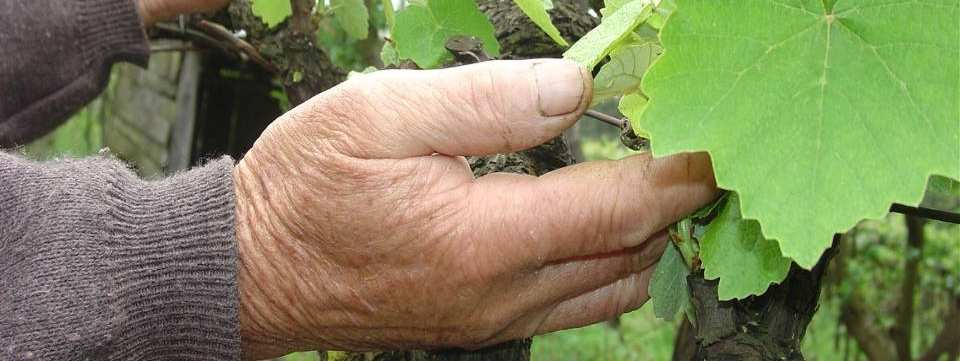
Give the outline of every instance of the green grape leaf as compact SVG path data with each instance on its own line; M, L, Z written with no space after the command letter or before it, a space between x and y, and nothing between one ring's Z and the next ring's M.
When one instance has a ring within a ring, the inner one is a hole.
M892 203L919 204L928 178L934 173L960 179L960 1L934 0L919 2L856 0L837 1L831 10L816 0L747 0L739 1L683 0L660 34L665 53L645 75L641 87L650 100L639 125L649 133L656 156L692 151L709 151L719 187L739 192L744 218L758 220L767 238L779 241L782 253L807 269L814 266L837 232L846 231L862 219L883 217Z
M258 17L271 29L275 27L292 15L292 11L290 1L286 0L254 0L252 3L252 13Z
M719 206L726 204L727 200L729 196L732 192L724 192L719 198L710 204L701 208L689 216L691 218L695 221L701 221L713 214ZM701 237L695 237L697 240L701 239ZM739 208L737 208L737 212L739 212Z
M929 193L938 193L943 196L951 197L960 197L960 182L946 177L934 175L929 180L927 191Z
M687 277L690 273L680 253L672 243L667 245L662 257L657 265L648 287L648 292L654 309L654 313L657 317L670 321L682 309L684 309L689 301L689 293L687 283Z
M630 2L639 1L648 1L646 0L604 0L604 8L600 9L600 12L603 17L609 16L611 14L615 12L625 4Z
M425 6L411 4L396 14L396 23L393 33L396 49L401 59L411 59L422 68L435 68L453 57L445 47L446 40L454 36L472 36L482 41L484 50L491 56L500 56L500 46L496 39L494 27L472 0L429 0Z
M610 60L601 67L594 81L594 89L593 104L598 104L610 98L634 92L639 89L642 76L647 69L661 52L660 46L652 42L619 47L611 53Z
M947 211L956 211L960 205L960 182L944 177L935 175L930 178L924 195L924 199L919 206L923 207Z
M676 4L675 0L663 0L658 2L653 14L647 22L650 26L656 29L661 29L665 24L666 20L669 16L676 8Z
M385 42L381 51L380 56L381 60L385 66L394 65L398 65L401 61L394 45L390 42Z
M720 213L709 225L700 243L700 255L706 279L719 279L718 293L720 300L742 299L750 295L764 294L770 285L783 281L789 272L792 261L781 255L777 242L764 238L759 225L756 221L742 219L740 215L740 203L736 194L730 193Z
M639 0L626 3L614 13L604 18L600 25L589 32L564 53L564 58L578 62L588 69L592 69L595 65L605 57L624 39L632 34L632 30L652 15L652 8L648 2Z
M349 80L361 77L370 74L379 70L375 67L369 66L367 67L361 71L349 71L347 75L347 79Z
M359 40L368 38L369 32L369 14L366 6L364 0L331 0L330 4L334 12L334 17L350 38Z
M515 4L539 27L555 42L560 45L566 47L570 45L567 42L562 36L559 31L553 23L547 11L546 3L542 0L514 0Z
M635 92L622 96L617 109L630 121L636 135L649 139L649 136L639 123L643 113L646 109L649 100L643 95L638 92Z

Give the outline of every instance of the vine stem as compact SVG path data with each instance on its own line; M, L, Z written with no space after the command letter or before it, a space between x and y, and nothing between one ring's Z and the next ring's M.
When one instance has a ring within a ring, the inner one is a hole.
M265 59L257 49L244 40L239 38L222 25L206 20L201 20L196 24L199 29L214 37L225 41L259 65L264 69L273 74L277 74L277 70L269 61Z
M270 73L276 74L277 70L270 62L266 60L256 48L244 40L239 38L222 25L206 20L202 20L194 24L195 28L187 27L182 28L178 25L166 23L158 23L153 26L170 37L196 42L216 48L226 53L239 55L243 59L249 59ZM153 51L173 51L175 49L159 48ZM190 50L188 45L182 50Z
M614 126L620 129L624 128L625 124L624 120L611 115L600 112L592 109L589 109L585 111L584 115L601 121L609 125Z
M317 1L307 0L290 0L292 12L291 21L291 25L293 30L302 34L312 34L313 26L310 18L314 5Z

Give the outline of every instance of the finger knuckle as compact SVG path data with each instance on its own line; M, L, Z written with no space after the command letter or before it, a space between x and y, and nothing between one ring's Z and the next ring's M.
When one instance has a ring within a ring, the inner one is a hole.
M608 199L598 212L602 222L602 230L614 236L613 238L619 241L611 245L617 249L629 246L628 241L623 238L630 235L628 233L629 228L628 219L631 220L637 216L631 212L636 207L637 201L633 195L636 191L635 186L621 182L617 182L612 184L607 195ZM620 176L624 171L622 164L617 163L616 179L624 179Z
M486 119L488 126L498 130L505 134L514 134L513 124L508 116L509 109L512 109L509 98L515 94L510 91L510 86L499 80L502 75L497 73L495 69L485 66L467 74L465 83L468 85L458 92L458 101L451 105L455 107L452 111L465 120ZM469 105L466 107L460 106L463 104Z
M351 80L347 87L347 91L341 93L337 103L340 107L342 117L352 122L354 126L360 126L368 130L373 130L377 129L376 125L392 116L391 110L403 106L404 98L401 92L397 91L391 81L377 81L376 77L362 77Z

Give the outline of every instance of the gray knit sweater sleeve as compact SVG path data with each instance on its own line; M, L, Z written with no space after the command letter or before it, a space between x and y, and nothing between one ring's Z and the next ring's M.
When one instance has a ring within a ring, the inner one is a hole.
M237 258L234 234L232 161L226 158L161 181L142 181L119 162L105 157L38 163L0 152L0 360L236 360L241 356L238 323Z
M37 163L0 151L0 360L235 360L240 358L237 276L237 253L234 227L233 162L226 158L164 180L149 182L139 179L119 161L102 157ZM56 127L71 113L98 94L108 78L110 66L117 60L145 64L149 50L133 0L2 0L0 10L0 148L24 143Z
M2 0L0 4L0 148L24 144L55 128L79 108L97 96L109 80L110 65L122 60L146 66L150 50L133 0Z

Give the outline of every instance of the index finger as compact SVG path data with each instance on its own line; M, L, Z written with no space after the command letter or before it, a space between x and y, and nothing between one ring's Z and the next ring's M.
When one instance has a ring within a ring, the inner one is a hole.
M619 251L641 245L656 233L715 199L719 195L709 158L705 153L683 154L655 160L648 155L638 155L617 161L591 162L561 169L539 178L507 174L496 174L478 179L473 185L468 200L484 206L472 208L484 222L479 233L493 242L504 242L499 247L500 253L515 255L518 262L528 266L538 267L550 261ZM513 252L501 252L508 248Z

